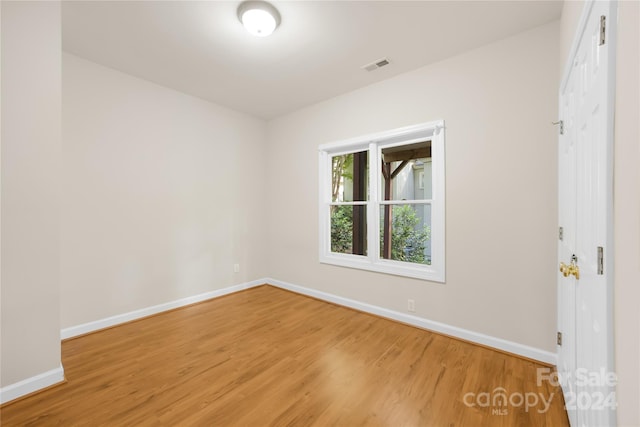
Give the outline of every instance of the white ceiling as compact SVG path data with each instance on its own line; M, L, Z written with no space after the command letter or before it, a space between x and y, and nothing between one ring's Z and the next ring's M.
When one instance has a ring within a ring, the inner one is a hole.
M259 38L249 35L237 19L236 10L240 1L71 1L63 2L63 49L98 63L219 104L263 118L271 118L469 50L560 18L562 1L275 1L271 3L278 8L282 17L282 24L271 37ZM372 72L366 72L360 67L383 57L388 57L392 64Z

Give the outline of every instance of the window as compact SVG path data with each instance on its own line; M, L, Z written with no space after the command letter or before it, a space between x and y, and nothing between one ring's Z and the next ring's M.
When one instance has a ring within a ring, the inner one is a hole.
M320 145L320 262L441 282L445 279L444 241L444 121L438 121L327 144Z

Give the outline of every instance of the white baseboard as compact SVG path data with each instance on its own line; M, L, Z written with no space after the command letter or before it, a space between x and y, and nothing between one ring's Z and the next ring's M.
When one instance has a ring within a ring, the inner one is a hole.
M61 339L67 339L124 323L142 318L162 312L215 298L265 284L264 280L253 281L220 289L196 295L141 309L70 327L61 330Z
M145 317L165 311L229 294L265 284L270 285L344 306L429 330L483 345L545 363L555 365L557 364L557 355L551 352L476 332L435 321L354 300L270 278L265 278L189 297L91 322L63 329L60 334L62 339L70 338Z
M0 405L10 401L64 381L64 370L61 364L58 368L51 370L45 372L10 385L0 388Z
M266 277L263 282L277 287L330 302L401 322L436 332L493 348L552 365L557 365L557 355L547 351L495 337L457 327L415 316L331 294Z

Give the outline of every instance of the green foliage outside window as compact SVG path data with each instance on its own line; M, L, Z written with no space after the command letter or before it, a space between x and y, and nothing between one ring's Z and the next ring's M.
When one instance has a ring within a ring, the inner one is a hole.
M401 261L423 264L430 264L430 260L426 259L425 254L426 243L430 238L430 227L425 225L421 228L417 227L420 221L414 209L408 205L402 205L392 207L393 211L391 249L391 259Z
M352 253L353 225L353 210L352 206L333 206L331 210L331 251L337 253Z
M417 225L421 222L414 209L410 205L393 206L392 237L392 255L391 259L401 261L423 264L430 264L430 260L425 257L426 242L430 239L430 227L425 225L421 228ZM353 206L332 206L331 211L331 251L335 253L352 253L353 225Z

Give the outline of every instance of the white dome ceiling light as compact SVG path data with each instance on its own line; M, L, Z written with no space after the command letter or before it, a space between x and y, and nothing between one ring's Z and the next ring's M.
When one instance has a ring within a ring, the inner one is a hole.
M279 12L274 6L264 1L245 1L238 6L238 17L247 31L253 35L260 37L265 37L271 34L279 26L281 19Z

